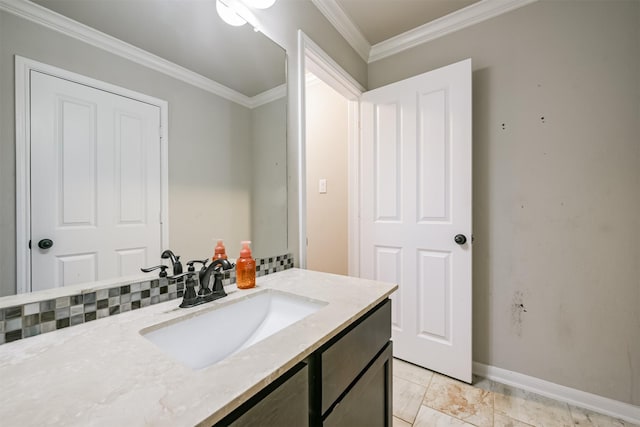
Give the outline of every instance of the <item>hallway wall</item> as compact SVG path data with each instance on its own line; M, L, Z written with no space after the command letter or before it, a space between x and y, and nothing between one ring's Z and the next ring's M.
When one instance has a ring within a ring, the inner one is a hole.
M348 101L322 81L316 78L307 83L306 98L306 123L307 229L307 269L344 275L348 275L348 236L347 227L348 167L347 163ZM323 194L319 193L319 182L321 178L327 180L327 192Z

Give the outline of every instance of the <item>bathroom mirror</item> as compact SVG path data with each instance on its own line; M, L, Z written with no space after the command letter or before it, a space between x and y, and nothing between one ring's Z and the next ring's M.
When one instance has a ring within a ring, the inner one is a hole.
M15 294L16 276L16 154L15 150L14 59L16 55L163 100L168 103L168 155L169 247L185 261L211 257L217 239L224 239L228 255L233 258L239 253L241 240L251 240L255 258L287 254L286 92L286 51L250 26L230 27L217 16L214 1L188 0L137 1L133 0L37 0L15 10L0 6L0 133L0 181L4 199L0 211L0 296ZM104 34L96 39L92 28ZM160 263L160 253L152 264Z

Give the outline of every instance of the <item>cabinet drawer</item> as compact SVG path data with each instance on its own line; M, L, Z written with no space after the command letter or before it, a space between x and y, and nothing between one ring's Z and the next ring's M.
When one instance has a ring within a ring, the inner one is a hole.
M321 415L329 408L373 359L389 340L391 336L391 304L389 299L372 312L362 321L321 354L322 390L321 397Z
M392 377L392 344L388 343L385 349L370 367L327 416L322 427L354 427L358 426L375 427L390 427L392 423L392 407L391 403L392 397L391 389Z
M308 403L309 397L308 374L308 366L304 364L293 369L295 373L267 395L258 398L256 403L248 402L249 408L242 407L235 411L242 414L232 422L227 419L219 423L220 426L227 425L233 427L291 426L304 427L309 425L309 408Z

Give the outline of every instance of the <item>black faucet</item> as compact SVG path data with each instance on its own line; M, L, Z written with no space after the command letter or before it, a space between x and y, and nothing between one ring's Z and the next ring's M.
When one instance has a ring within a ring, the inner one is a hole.
M200 261L196 260L187 262L189 271L168 277L179 280L185 277L185 288L182 302L179 307L185 308L192 307L227 296L222 283L222 270L227 270L233 268L234 264L225 259L214 260L209 266L206 266L208 259ZM193 263L200 263L203 265L200 271L196 274ZM200 288L197 293L195 288L200 282ZM212 276L214 281L212 289L211 284Z
M203 265L202 269L200 270L199 277L201 284L201 291L203 286L207 290L211 285L212 293L217 299L227 295L224 289L222 282L223 271L233 268L236 265L231 263L226 259L216 259L207 267ZM213 276L213 285L211 282Z
M192 307L204 303L200 299L196 293L195 288L197 285L197 280L193 278L197 275L195 271L189 271L178 275L169 276L170 279L175 279L178 281L182 281L185 276L187 278L184 280L185 284L183 300L179 307L184 308Z
M162 251L161 258L164 259L170 259L170 260L172 264L173 272L173 276L175 276L179 275L183 273L183 270L182 265L180 261L180 256L176 256L171 250L168 249L163 252Z

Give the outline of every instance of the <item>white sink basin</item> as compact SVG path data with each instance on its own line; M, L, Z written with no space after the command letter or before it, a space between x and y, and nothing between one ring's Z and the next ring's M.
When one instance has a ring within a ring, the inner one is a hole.
M193 369L200 369L213 364L260 341L317 311L328 303L308 299L291 294L272 290L265 290L231 303L183 320L179 319L165 325L149 327L141 331L142 336L154 343L170 356Z

